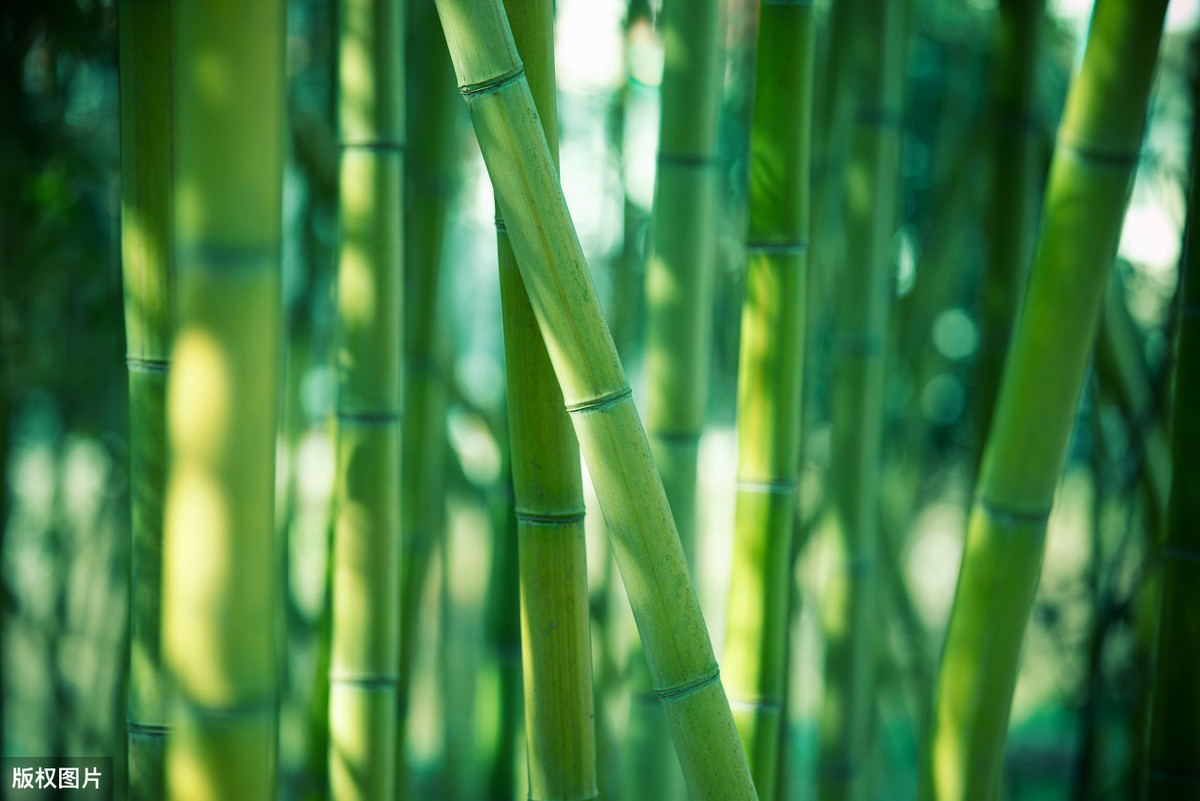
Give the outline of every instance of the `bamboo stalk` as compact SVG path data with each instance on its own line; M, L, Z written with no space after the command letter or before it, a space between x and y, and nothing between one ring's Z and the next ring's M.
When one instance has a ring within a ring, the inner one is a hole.
M168 727L167 696L162 661L161 620L163 521L167 458L166 397L175 314L172 215L171 3L166 0L122 0L119 7L122 183L122 247L130 408L130 471L132 527L130 549L130 653L128 699L128 745L129 797L135 801L148 801L164 797L164 750Z
M397 753L400 769L397 784L403 798L407 792L406 731L422 601L432 554L445 529L446 383L445 333L439 328L439 282L446 217L454 182L455 115L458 109L450 58L440 39L440 28L432 0L407 3L406 79L411 100L407 120L406 205L404 247L404 363L402 407L405 413L401 461L401 581Z
M529 297L602 506L618 564L634 610L656 690L666 707L670 729L694 800L756 798L720 679L710 640L660 480L622 370L596 298L516 49L501 7L493 0L439 0L438 9L464 97L468 106Z
M1196 238L1197 219L1200 215L1200 189L1196 166L1200 152L1200 120L1193 118L1192 177L1189 193L1185 253L1181 266L1181 308L1176 359L1172 455L1173 469L1165 541L1162 549L1161 604L1148 750L1147 799L1200 799L1200 692L1195 679L1195 666L1200 663L1200 619L1195 612L1200 606L1200 527L1196 522L1200 506L1200 461L1194 456L1200 444L1200 420L1194 414L1200 403L1200 243ZM1200 109L1200 79L1192 75L1193 113ZM1194 46L1193 59L1200 53Z
M962 565L943 652L930 734L923 757L920 794L927 799L986 798L996 791L1021 643L1040 571L1046 525L1062 467L1103 300L1108 272L1116 251L1124 208L1142 140L1147 103L1166 3L1105 0L1096 5L1082 68L1069 93L1048 182L1038 247L1023 308L1005 370L968 528Z
M284 3L180 0L173 8L174 81L174 223L178 324L168 385L167 415L170 463L165 519L162 634L165 664L175 690L166 765L166 798L192 800L266 799L276 793L278 617L282 603L277 576L280 553L274 537L274 465L281 320L279 274L284 116Z
M799 464L807 254L809 230L813 71L815 42L811 2L764 2L760 13L753 121L751 136L747 290L742 312L737 415L739 449L733 566L726 628L725 662L735 717L760 798L775 799L787 677L787 650L795 495Z
M598 799L582 481L578 443L526 292L509 236L498 208L497 229L512 469L519 545L521 634L530 799L539 801ZM552 159L557 167L557 116L554 65L554 8L551 0L509 0L507 14Z
M346 0L341 4L339 30L340 225L337 300L337 425L338 472L332 570L333 621L330 668L330 786L333 799L392 799L396 796L397 712L399 674L400 524L397 490L400 484L402 233L402 185L404 131L402 6L393 0Z
M724 19L719 0L667 0L659 19L664 50L660 134L652 223L652 252L646 266L645 427L690 569L695 570L697 458L706 411L711 350L717 195L717 135L724 70ZM630 711L624 756L626 797L680 798L684 788L666 737L666 720L639 647L630 650Z
M896 223L904 65L902 3L897 0L876 0L865 13L872 22L857 39L856 104L851 132L847 187L846 263L840 275L839 298L833 342L831 497L829 532L836 555L822 607L826 644L825 685L821 714L820 798L864 798L875 711L874 678L878 585L879 496L886 351L891 299L890 244Z
M990 429L1002 368L1027 271L1034 236L1036 189L1040 181L1039 159L1041 139L1036 117L1036 73L1039 33L1044 14L1044 0L1001 0L998 5L997 48L993 84L994 144L993 157L993 193L988 235L989 250L981 294L980 354L975 381L976 416L980 441Z

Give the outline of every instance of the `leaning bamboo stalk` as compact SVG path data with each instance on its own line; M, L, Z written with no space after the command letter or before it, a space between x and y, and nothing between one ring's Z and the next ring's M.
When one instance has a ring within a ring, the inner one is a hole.
M875 703L873 694L879 575L877 561L880 511L880 479L885 370L891 296L890 243L895 229L905 51L901 0L874 0L867 12L868 24L857 41L856 96L846 188L846 261L838 277L839 297L831 356L833 362L830 536L835 555L822 609L826 642L825 687L821 713L820 798L861 798L865 792Z
M1000 0L998 10L996 66L992 77L994 126L992 209L988 217L988 255L981 293L979 364L976 371L975 404L978 436L981 440L989 431L1004 360L1016 315L1034 235L1036 190L1041 178L1037 160L1041 149L1041 133L1036 120L1036 73L1039 31L1044 14L1044 0Z
M1192 177L1189 195L1185 256L1181 266L1181 309L1176 360L1172 455L1173 469L1165 541L1162 549L1161 602L1148 748L1148 801L1200 798L1200 688L1196 681L1196 667L1200 660L1200 526L1196 523L1200 512L1200 460L1195 456L1200 444L1200 421L1194 412L1200 405L1200 244L1195 237L1200 211L1200 191L1196 166L1200 150L1200 119L1193 118ZM1200 79L1192 77L1194 115L1200 110Z
M792 539L800 444L801 400L810 197L813 66L815 43L811 2L767 2L761 4L750 155L750 201L746 295L743 305L738 390L738 476L733 561L726 629L725 663L735 717L760 798L775 799L786 685Z
M262 799L276 793L278 616L282 601L277 578L280 554L274 535L274 466L281 323L279 268L285 91L283 2L180 1L173 7L174 83L174 226L178 324L168 385L167 418L171 467L165 512L162 634L164 659L174 690L166 766L166 797L174 799Z
M439 0L438 7L452 57L529 296L607 522L613 548L638 623L657 693L665 705L671 732L694 799L739 799L756 797L719 676L716 661L667 502L623 372L597 300L503 10L494 0Z
M512 472L518 533L521 636L530 799L541 801L581 801L598 797L597 785L584 520L584 503L578 443L528 297L508 233L498 207L497 228ZM511 0L505 8L552 159L557 166L557 112L554 64L554 8L552 0Z
M337 286L337 508L332 555L332 627L330 673L330 786L333 799L394 799L396 792L397 703L399 676L400 466L403 143L404 139L402 6L395 0L343 0L340 11L339 38L340 225Z
M1167 2L1102 1L1095 8L1082 68L1069 93L1049 177L1038 246L1020 319L1005 370L968 528L956 594L945 641L933 715L922 766L920 797L933 800L987 798L996 790L1022 640L1040 572L1047 521L1061 471L1117 244L1125 205L1144 130L1147 101Z
M398 692L397 784L402 796L408 791L405 740L422 604L432 554L445 529L446 385L445 331L441 328L438 297L446 218L454 183L455 115L458 109L452 68L444 45L432 0L407 3L406 77L408 84L406 195L404 250L404 365L402 402L405 416L401 461L401 548L400 657Z
M172 217L171 2L123 0L119 7L122 186L122 247L130 408L130 472L132 525L130 551L130 654L128 698L128 741L129 797L137 801L163 798L163 761L168 722L161 649L161 615L163 515L167 460L166 395L175 314Z
M696 491L699 442L705 420L711 341L718 175L717 138L725 59L722 4L716 0L667 0L659 19L664 50L660 135L653 207L652 252L646 266L645 421L648 437L687 560L694 573L696 540ZM623 779L626 797L680 798L683 787L666 734L666 721L639 647L630 649L630 714L627 729Z

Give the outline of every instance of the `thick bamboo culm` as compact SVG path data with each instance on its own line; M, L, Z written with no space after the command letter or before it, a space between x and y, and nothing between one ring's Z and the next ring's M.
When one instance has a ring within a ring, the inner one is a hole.
M1193 123L1192 168L1184 258L1181 265L1181 309L1176 358L1172 455L1173 469L1165 542L1161 552L1161 601L1148 750L1147 801L1195 801L1200 798L1200 689L1196 681L1196 667L1200 662L1200 526L1200 461L1195 455L1200 445L1200 420L1194 411L1200 407L1200 243L1196 237L1200 208L1200 186L1197 181L1197 166L1200 156L1200 78L1192 74ZM1193 65L1200 49L1192 46Z
M130 411L130 477L132 525L130 551L130 653L128 699L128 746L129 796L132 801L156 801L164 796L163 759L168 722L161 649L161 614L163 515L167 465L166 395L175 318L172 213L171 1L167 0L122 0L119 7L119 31L122 195L121 226Z
M989 228L987 261L981 294L980 346L974 393L978 437L981 442L990 427L1005 355L1007 351L1032 249L1035 219L1036 190L1040 182L1039 158L1042 143L1036 117L1036 82L1039 30L1044 18L1044 0L1003 0L999 3L992 99L994 132L991 212L988 216Z
M880 512L880 478L885 369L891 298L890 242L896 226L905 52L903 40L903 3L898 0L870 0L854 63L855 100L846 179L846 256L843 268L830 276L836 283L838 301L831 344L832 408L831 505L825 526L833 552L822 608L826 647L822 706L818 796L824 799L857 799L865 796L876 701L873 690L879 595L878 546Z
M1101 0L1095 8L1082 67L1069 92L1048 181L1038 245L1020 318L1005 368L968 527L954 603L945 640L931 724L922 759L920 798L940 800L989 798L996 792L1023 634L1033 601L1042 559L1047 521L1061 471L1118 240L1127 196L1142 140L1147 103L1165 11L1166 1Z
M406 202L404 230L404 281L402 406L405 418L401 447L401 547L400 658L397 707L399 717L397 735L398 790L403 798L408 780L405 757L405 737L424 591L434 547L443 537L445 522L444 478L446 451L445 427L447 364L444 331L440 327L438 292L446 217L454 182L455 116L459 105L451 67L432 0L417 0L404 4L408 15L405 50L408 109L406 116Z
M638 624L656 691L666 707L670 729L693 800L757 798L721 682L713 650L661 483L623 371L606 327L503 10L494 0L439 0L438 8L457 73L529 297L603 510L616 559Z
M336 358L338 375L336 516L332 554L332 626L330 672L330 791L336 801L396 798L397 712L399 674L400 470L403 144L404 140L402 7L397 0L344 0L339 7L339 118L340 156Z
M739 450L733 563L726 628L725 670L735 717L760 798L775 799L787 674L787 648L796 485L799 466L802 376L810 200L810 164L813 72L815 46L812 3L764 1L760 11L753 119L750 148L750 200L746 294L742 311L737 416Z
M537 324L506 229L498 207L497 228L512 472L518 530L521 634L530 801L581 801L598 798L582 480L578 443ZM552 0L509 0L505 8L552 158L557 165L558 129L554 59L554 6Z
M173 5L174 121L174 225L178 324L169 379L167 410L170 468L165 515L162 636L164 660L173 691L166 765L166 798L182 801L230 801L273 797L276 791L281 553L274 534L274 466L281 334L280 265L283 148L285 141L284 3L182 0Z
M646 267L645 423L651 448L689 565L695 576L697 458L707 405L714 275L717 196L717 134L725 64L723 10L719 0L667 0L658 19L664 48L659 144L652 221L652 251ZM680 799L684 788L667 735L665 715L655 693L640 647L629 650L630 712L624 751L624 796Z

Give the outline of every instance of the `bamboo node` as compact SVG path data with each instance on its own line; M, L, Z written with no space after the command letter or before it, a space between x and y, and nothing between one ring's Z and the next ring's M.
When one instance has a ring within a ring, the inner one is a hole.
M129 734L135 736L141 736L159 739L163 739L167 737L170 727L165 724L152 724L139 722L131 719L126 721L126 729Z
M399 673L355 673L344 671L330 671L329 680L331 684L348 685L362 688L368 690L396 690L399 682Z
M662 689L655 689L655 695L664 703L690 696L715 683L719 683L720 675L719 667L714 667L712 671L691 682L687 682L674 688Z
M359 426L384 426L393 425L400 421L400 414L396 412L364 412L352 413L339 410L336 415L338 423Z
M1067 140L1060 131L1056 139L1057 147L1070 154L1078 160L1098 167L1124 170L1133 169L1137 164L1140 158L1140 147L1132 151L1116 152L1108 151L1092 148L1086 145L1073 143Z
M465 97L471 95L497 91L523 77L524 73L524 64L518 63L514 68L486 80L474 83L461 85L459 89L460 94Z
M631 397L631 388L627 385L622 389L602 395L587 401L566 406L566 412L571 413L596 412L612 407Z
M742 491L765 494L790 495L796 492L796 480L765 480L759 481L738 479L736 487L738 491Z
M515 513L516 519L520 522L535 526L548 527L564 527L580 523L585 519L585 511L581 509L576 511L557 513L546 513L528 512L517 509Z
M995 504L983 497L978 497L977 502L978 506L993 522L1002 527L1009 528L1032 527L1044 527L1050 516L1053 507L1032 511L1015 509Z
M205 269L217 272L248 272L264 269L277 272L281 254L279 241L266 244L242 245L232 245L213 243L197 243L189 245L180 245L177 250L177 261L180 269Z
M169 359L163 359L147 358L132 356L127 356L126 360L128 369L136 372L151 373L164 375L168 373L171 363Z

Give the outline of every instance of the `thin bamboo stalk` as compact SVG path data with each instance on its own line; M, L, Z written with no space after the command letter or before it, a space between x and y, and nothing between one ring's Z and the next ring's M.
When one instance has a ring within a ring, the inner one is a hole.
M717 194L717 137L724 69L724 18L719 0L666 1L659 19L664 50L660 134L652 224L652 252L646 266L645 424L653 453L690 569L695 569L697 459L699 442L705 419L711 349ZM630 711L624 756L626 797L681 798L683 783L668 743L666 721L640 648L630 649Z
M440 326L438 293L446 217L454 182L455 115L458 109L450 57L440 41L440 28L432 0L420 0L404 5L409 15L406 44L409 109L406 120L407 130L405 249L403 409L405 413L401 461L401 581L397 759L400 770L397 782L403 798L408 790L405 738L422 602L433 549L443 536L445 527L446 383L445 335Z
M174 83L174 227L178 324L168 385L167 418L171 464L165 518L162 635L165 662L174 690L166 766L166 798L192 800L266 799L276 793L278 618L282 604L277 577L280 554L274 535L274 465L281 324L279 265L285 93L283 2L180 1L173 7Z
M340 7L339 32L340 227L337 298L337 508L332 555L333 620L330 668L330 786L333 799L392 799L396 796L397 713L399 673L400 469L402 326L402 208L404 124L403 91L403 10L396 0L345 0Z
M993 77L994 150L993 155L993 191L988 240L989 250L981 293L980 348L974 388L978 437L981 441L990 429L1005 354L1007 350L1032 249L1035 219L1036 189L1040 182L1039 158L1042 139L1036 118L1036 73L1039 33L1044 14L1044 0L1000 0L998 7L996 62Z
M438 9L461 86L529 296L604 513L613 548L640 629L656 691L665 705L670 728L693 799L739 799L756 797L723 689L709 637L661 483L625 377L595 295L516 49L501 6L493 0L439 0Z
M1142 2L1103 0L1095 8L1082 68L1069 93L1049 177L1038 246L1023 307L1005 370L968 528L956 594L945 641L931 726L923 757L920 795L927 799L989 798L996 790L1022 638L1034 596L1044 548L1046 525L1061 471L1103 301L1109 267L1115 255L1124 208L1143 135L1147 100L1165 13L1165 0Z
M128 747L129 797L135 801L163 798L164 750L168 727L167 698L161 648L163 515L167 461L166 394L175 316L172 219L171 3L166 0L122 0L119 7L122 182L122 249L130 403L130 471L132 527L130 549L130 654L128 698Z
M764 2L760 10L753 122L751 133L747 290L742 312L737 415L739 451L733 564L726 629L725 664L738 727L760 798L775 799L787 677L787 650L796 482L799 468L802 376L810 198L810 159L815 38L811 2Z
M832 345L832 440L829 535L836 555L822 607L826 643L825 688L822 702L819 795L822 799L865 797L875 710L873 687L876 658L881 455L885 370L891 299L890 244L896 223L905 48L903 44L903 3L898 0L875 0L865 11L868 20L857 41L856 90L847 179L846 260L838 284L839 301Z
M539 801L571 801L598 798L597 785L583 495L578 443L522 280L509 235L498 209L497 234L508 397L508 417L519 548L521 635L530 798ZM557 115L554 64L554 8L552 0L509 0L507 14L552 158L557 166Z
M1196 237L1200 208L1200 184L1197 180L1197 162L1200 155L1200 119L1193 117L1192 178L1189 192L1185 255L1181 268L1181 310L1176 359L1172 455L1173 469L1165 541L1162 548L1161 603L1148 747L1147 800L1200 799L1200 689L1197 685L1195 667L1200 661L1200 619L1195 611L1200 607L1200 527L1196 522L1200 507L1200 462L1195 455L1200 445L1200 422L1195 413L1200 404L1200 243ZM1200 110L1200 79L1193 75L1193 114ZM1194 48L1193 57L1200 54L1200 49Z

